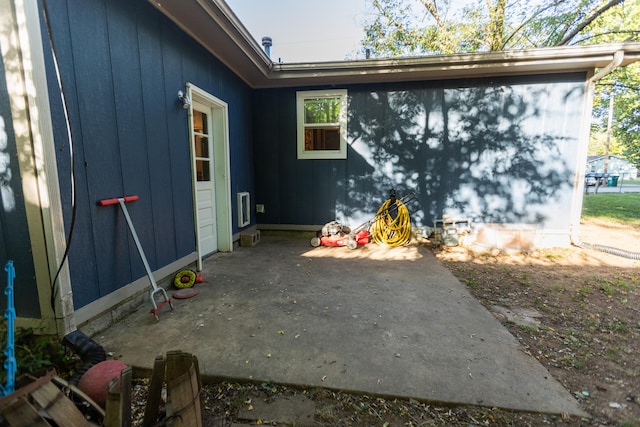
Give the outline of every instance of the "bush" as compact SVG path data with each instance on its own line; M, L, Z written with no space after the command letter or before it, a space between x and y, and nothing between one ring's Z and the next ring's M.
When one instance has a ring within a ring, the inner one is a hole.
M79 365L79 359L71 355L67 355L62 345L56 336L52 336L36 335L32 328L16 328L14 340L15 357L17 366L16 378L23 374L32 373L37 374L43 371L55 369L58 375L64 378L72 375ZM4 354L7 342L7 325L4 318L0 323L0 351L2 351L2 364L3 368L6 357ZM4 384L6 380L6 369L0 369L0 383Z

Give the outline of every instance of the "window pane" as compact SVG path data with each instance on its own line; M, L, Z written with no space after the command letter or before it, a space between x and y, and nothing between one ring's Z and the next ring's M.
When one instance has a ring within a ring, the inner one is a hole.
M339 121L340 111L340 98L318 98L316 99L305 99L304 104L305 117L303 121L307 124L332 123L336 123Z
M208 124L207 118L207 114L196 110L193 110L193 124L195 132L199 133L208 134L207 122Z
M297 159L347 159L348 93L347 89L323 89L325 90L296 91L296 122L297 128L296 143Z
M194 142L195 156L198 157L209 157L209 150L208 152L209 145L208 138L206 137L196 135L194 138Z
M305 128L305 151L332 150L340 150L340 127L334 127L330 128Z
M196 160L196 167L197 181L210 181L210 162L208 161L200 160Z

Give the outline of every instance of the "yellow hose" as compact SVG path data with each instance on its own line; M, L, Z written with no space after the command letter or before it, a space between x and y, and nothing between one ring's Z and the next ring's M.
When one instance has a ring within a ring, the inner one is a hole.
M401 201L397 199L393 202L389 198L379 209L375 219L371 227L371 237L374 242L392 247L406 245L411 240L411 224L409 212L406 206ZM395 204L396 209L392 209L396 214L395 218L389 213L389 208L393 206L392 203Z

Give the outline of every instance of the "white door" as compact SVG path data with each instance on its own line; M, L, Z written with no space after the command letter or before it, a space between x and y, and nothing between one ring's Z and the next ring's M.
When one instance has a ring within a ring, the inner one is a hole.
M216 218L215 169L213 142L213 125L211 108L194 101L193 103L192 126L193 131L192 136L193 151L195 163L195 178L196 216L198 235L198 249L200 257L218 250L218 244Z

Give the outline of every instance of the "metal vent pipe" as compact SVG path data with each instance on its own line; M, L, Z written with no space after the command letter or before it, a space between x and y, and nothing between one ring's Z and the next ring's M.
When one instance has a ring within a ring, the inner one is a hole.
M266 36L262 38L262 46L264 47L266 55L270 57L270 48L272 45L272 38L268 36Z

